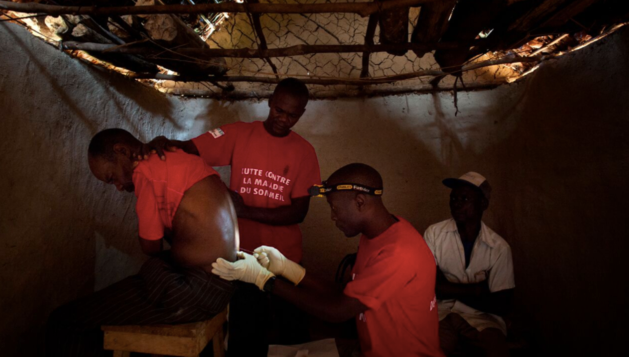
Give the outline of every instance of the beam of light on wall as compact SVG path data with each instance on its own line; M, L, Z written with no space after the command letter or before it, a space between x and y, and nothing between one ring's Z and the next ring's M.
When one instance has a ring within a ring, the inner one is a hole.
M615 26L596 37L586 36L582 38L582 43L574 47L564 51L551 48L562 40L571 35L569 34L558 35L551 41L538 48L534 46L528 46L536 50L525 53L520 50L529 44L547 36L541 36L532 40L518 49L507 51L523 56L535 56L541 54L546 48L556 57L554 58L562 57L567 54L580 50L593 44L617 31L621 28L627 25L627 23L622 23ZM539 63L523 71L518 75L512 77L508 76L504 79L508 83L513 83L520 80L534 72L538 69L541 63ZM514 63L502 65L500 66L512 68L516 74L518 71L518 67L522 67L522 63ZM498 57L505 54L501 52L498 52Z
M71 52L78 58L88 62L94 65L105 68L109 70L117 72L125 76L131 76L136 72L120 67L118 67L108 62L103 61L92 56L88 53L84 51L79 50L75 50Z
M617 31L621 28L627 25L629 23L622 23L612 27L612 29L607 32L588 41L575 47L568 52L571 52L577 51L599 41L600 40Z
M449 22L451 19L453 15L454 11L456 7L456 6L457 5L453 6L451 10L447 21Z
M536 71L540 66L540 64L537 65L531 68L522 74L514 77L507 77L506 79L507 83L513 83Z
M158 65L159 72L168 75L179 75L179 73L175 71L173 71L169 69Z

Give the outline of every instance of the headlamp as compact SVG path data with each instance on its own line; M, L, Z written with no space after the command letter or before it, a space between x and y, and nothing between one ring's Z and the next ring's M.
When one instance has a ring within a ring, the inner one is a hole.
M331 192L340 191L356 191L371 195L380 196L384 193L382 188L373 188L359 184L353 183L344 183L333 185L328 185L325 181L320 185L316 185L312 186L309 190L309 195L316 197L323 197L327 194Z

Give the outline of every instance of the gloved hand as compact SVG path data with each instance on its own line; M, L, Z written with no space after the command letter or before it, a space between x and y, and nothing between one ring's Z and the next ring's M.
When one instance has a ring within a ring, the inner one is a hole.
M305 275L305 268L294 262L286 258L280 251L273 247L265 246L260 246L254 250L254 256L258 259L258 263L263 266L276 275L280 275L297 285L298 285Z
M238 280L249 283L254 283L261 291L268 279L275 275L268 271L265 267L261 266L253 256L243 252L238 252L236 256L240 259L233 263L227 261L219 257L216 262L212 263L212 273L219 276L225 280Z

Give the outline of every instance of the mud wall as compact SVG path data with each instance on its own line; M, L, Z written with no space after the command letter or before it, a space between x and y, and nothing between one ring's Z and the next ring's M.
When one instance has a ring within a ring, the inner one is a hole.
M629 296L619 263L628 247L628 231L624 224L629 212L624 201L629 192L626 181L629 170L628 124L629 98L626 89L629 31L622 31L581 51L543 66L521 83L482 92L459 93L457 116L450 93L329 101L312 101L294 130L312 142L318 154L323 179L345 163L366 162L381 171L385 181L385 202L391 211L408 219L421 233L431 224L448 218L448 192L440 180L474 170L486 175L495 189L485 221L513 246L518 310L530 332L530 342L543 354L603 355L613 353L628 330L622 322L629 316L624 301ZM184 140L225 123L265 119L268 109L266 102L236 102L168 97L121 77L81 63L34 38L15 25L0 22L0 106L2 110L0 125L0 237L0 306L0 347L6 356L32 356L41 354L44 322L48 313L60 304L99 289L136 271L144 259L137 243L133 194L122 194L92 178L86 163L86 149L91 136L101 129L119 126L146 140L160 134ZM304 224L304 263L310 272L330 281L342 256L356 250L358 238L347 239L333 226L325 200L312 200L309 214ZM227 180L227 168L221 170Z

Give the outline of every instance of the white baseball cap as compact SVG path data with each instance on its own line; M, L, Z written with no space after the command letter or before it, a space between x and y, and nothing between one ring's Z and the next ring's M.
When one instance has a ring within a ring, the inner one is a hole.
M483 194L488 201L490 199L491 187L488 182L486 178L480 174L476 172L471 172L466 173L458 178L447 178L442 181L445 186L452 188L462 185L471 185L479 189Z

